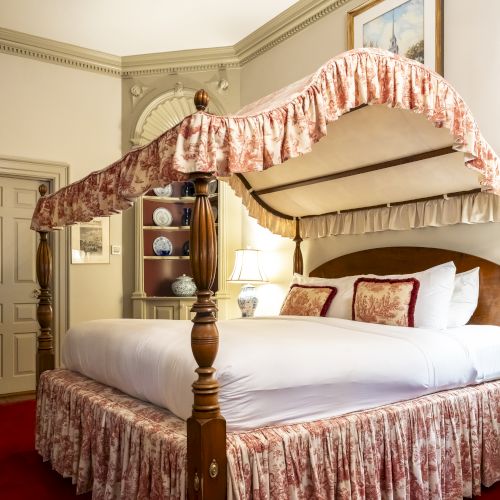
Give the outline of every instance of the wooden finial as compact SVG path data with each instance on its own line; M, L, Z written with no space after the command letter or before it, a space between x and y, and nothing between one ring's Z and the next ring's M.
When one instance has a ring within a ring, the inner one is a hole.
M207 93L204 89L199 89L196 93L194 97L194 101L196 109L199 110L205 111L208 105L209 101L209 97Z
M45 184L41 184L38 189L41 196L44 197L47 193L47 186Z

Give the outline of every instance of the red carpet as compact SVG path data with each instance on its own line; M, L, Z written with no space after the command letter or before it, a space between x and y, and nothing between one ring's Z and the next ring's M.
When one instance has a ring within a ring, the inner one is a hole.
M72 484L70 479L64 479L59 474L52 470L49 463L44 463L34 448L35 410L35 401L25 401L16 403L0 405L0 498L4 500L91 500L91 494L77 496L75 488Z
M63 479L59 474L52 470L49 463L44 463L34 448L35 410L35 401L24 401L17 403L0 405L0 499L5 500L91 500L91 493L77 496L70 479ZM480 500L500 500L500 483L497 483L494 487L483 490Z

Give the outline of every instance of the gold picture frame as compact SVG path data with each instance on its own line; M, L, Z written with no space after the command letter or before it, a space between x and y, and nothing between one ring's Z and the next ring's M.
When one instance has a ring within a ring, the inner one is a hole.
M423 32L416 32L411 24L406 23L399 29L404 30L403 38L408 50L400 55L407 55L411 58L418 60L443 76L443 0L370 0L348 12L347 41L349 49L357 48L365 46L373 46L390 50L399 48L397 42L394 29L398 22L394 15L402 16L410 8L422 16L422 25L417 28ZM384 42L365 35L371 24L374 32L383 33ZM388 33L380 28L389 26L388 18L392 12L392 35L389 46L387 42ZM413 35L417 41L410 45ZM412 20L417 19L413 15ZM422 34L422 40L419 39Z
M110 264L110 240L109 217L96 217L90 222L80 223L71 227L71 264Z

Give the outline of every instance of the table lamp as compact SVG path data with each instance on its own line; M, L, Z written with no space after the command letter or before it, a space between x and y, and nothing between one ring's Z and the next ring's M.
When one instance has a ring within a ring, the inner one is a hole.
M243 283L238 299L238 304L241 310L243 318L253 317L258 301L256 291L256 287L251 283L264 283L268 281L261 267L259 257L260 251L255 249L241 249L236 251L236 257L234 267L228 282Z

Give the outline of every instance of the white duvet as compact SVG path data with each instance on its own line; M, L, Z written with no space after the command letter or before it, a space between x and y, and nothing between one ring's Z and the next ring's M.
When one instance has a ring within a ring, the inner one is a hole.
M500 378L500 326L469 326L441 331L378 325L333 318L283 317L244 319L217 322L221 343L215 365L220 386L220 405L229 430L239 430L277 423L289 423L318 419L413 398L434 392ZM63 362L66 367L139 398L167 408L183 419L190 417L193 398L191 390L196 365L190 349L191 321L121 319L92 321L73 327L66 336L63 349Z

